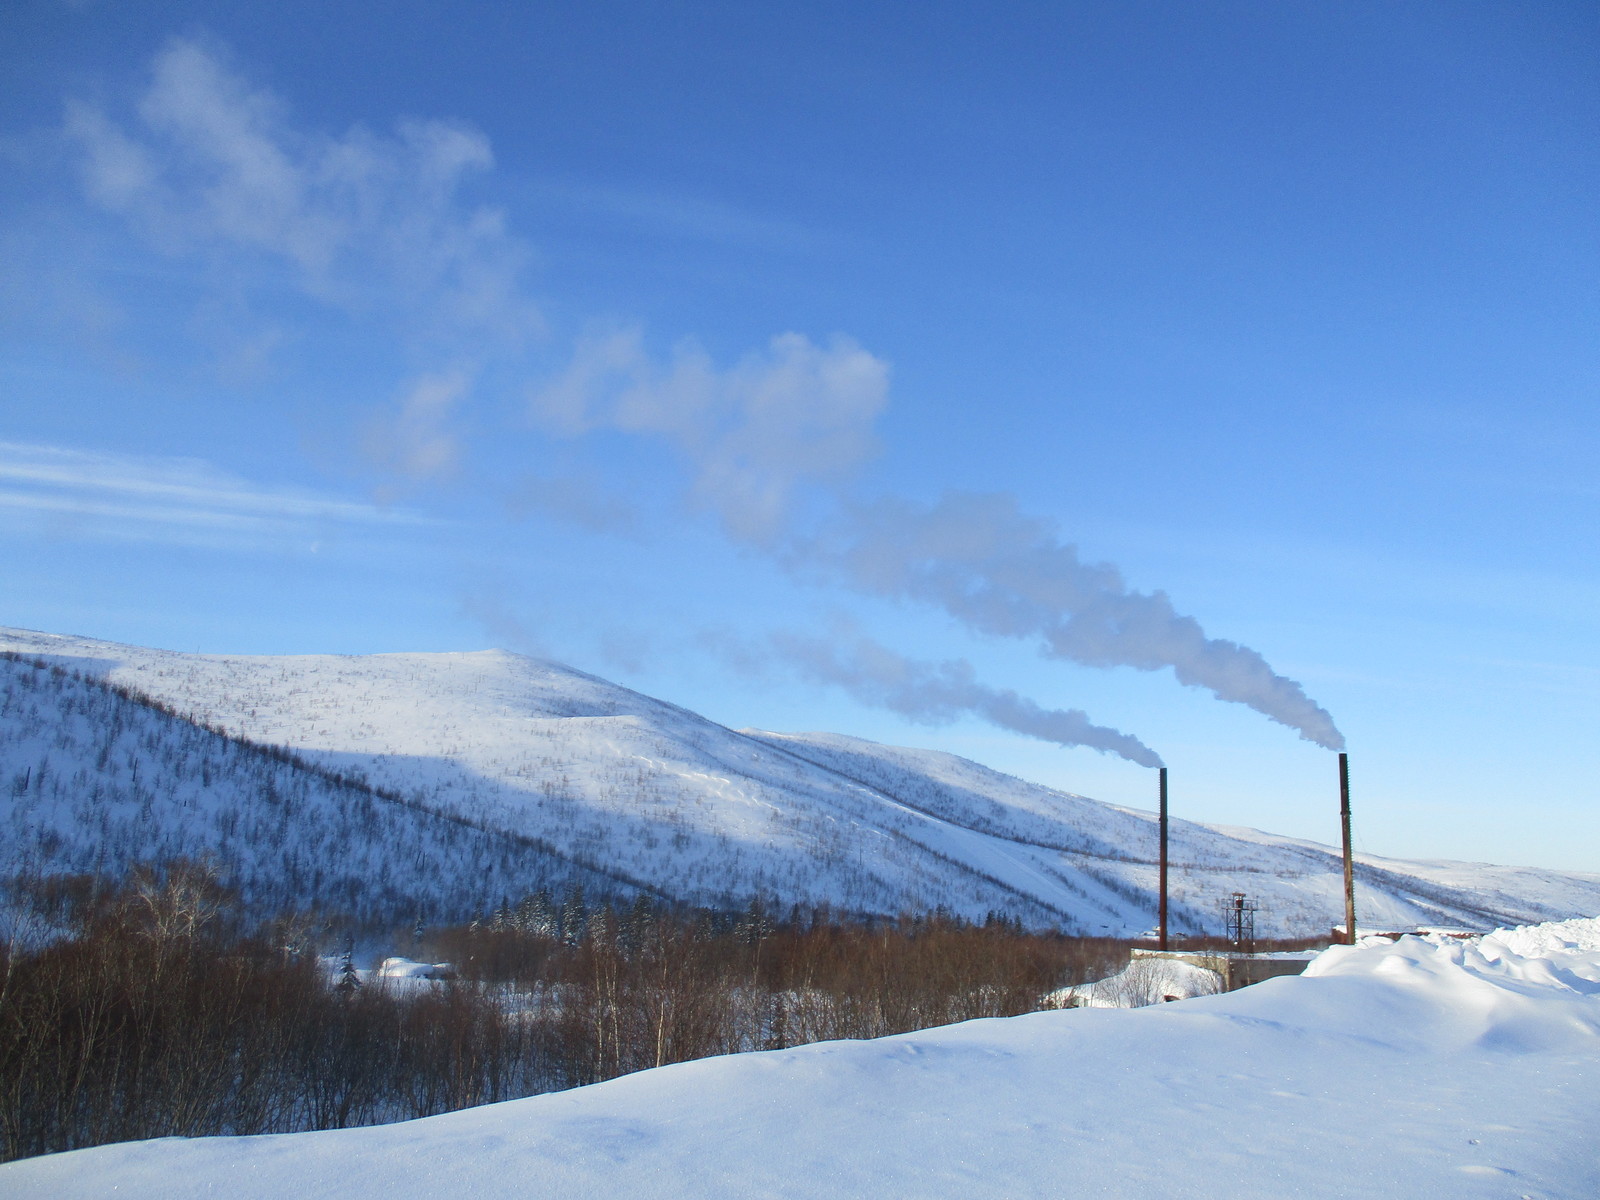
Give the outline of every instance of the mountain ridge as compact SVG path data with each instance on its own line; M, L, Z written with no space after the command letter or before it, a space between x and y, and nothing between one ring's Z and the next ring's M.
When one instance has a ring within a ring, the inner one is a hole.
M393 794L437 817L467 820L487 837L519 838L544 847L545 859L514 870L505 848L478 850L504 863L501 882L512 891L533 891L548 875L591 873L688 903L721 906L759 894L776 901L887 915L940 908L976 919L995 911L1035 924L1092 933L1138 934L1154 923L1154 815L1033 784L944 752L885 746L840 734L732 730L683 708L561 664L500 651L430 654L242 656L187 654L17 629L0 629L0 648L144 694L191 721L251 742L287 747L306 762ZM1257 831L1173 821L1173 920L1178 931L1215 932L1224 896L1243 890L1262 902L1261 933L1323 933L1341 914L1339 859L1332 847ZM1600 911L1600 875L1360 855L1357 904L1369 926L1511 924ZM0 782L28 769L21 739L7 732ZM78 751L59 750L87 782L99 777ZM457 889L481 897L483 877ZM88 837L68 821L60 837Z

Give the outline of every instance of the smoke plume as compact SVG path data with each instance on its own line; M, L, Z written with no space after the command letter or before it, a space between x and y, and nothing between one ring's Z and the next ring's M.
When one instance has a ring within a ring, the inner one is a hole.
M801 575L818 574L860 592L933 605L983 635L1037 640L1045 656L1103 668L1125 666L1148 671L1170 668L1181 684L1206 689L1222 700L1246 705L1324 748L1341 749L1345 742L1328 713L1308 698L1299 683L1276 673L1259 653L1232 641L1208 637L1196 619L1177 612L1166 593L1132 591L1115 566L1083 563L1050 522L1024 515L1009 494L948 493L931 506L893 498L851 507L845 497L848 477L873 451L873 424L886 401L888 365L843 337L823 348L790 333L730 368L720 368L692 343L680 346L666 364L649 356L636 332L583 343L566 373L531 396L533 412L548 429L571 436L604 429L661 438L674 445L690 467L692 498L719 515L730 537L778 556ZM980 706L974 694L961 707L1018 730L1051 714L1010 693L987 693ZM820 536L799 535L798 498L818 488L840 506L834 523ZM955 675L924 679L957 686Z
M1297 682L1275 673L1260 653L1231 641L1208 637L1196 619L1177 613L1165 592L1132 592L1115 566L1081 562L1075 547L1060 540L1052 523L1020 513L1012 496L948 493L930 507L892 498L855 509L825 537L794 542L789 552L793 566L821 569L862 592L936 605L971 629L989 635L1040 640L1043 655L1097 667L1127 666L1149 671L1170 667L1181 684L1207 689L1220 699L1246 705L1329 750L1343 749L1344 739L1327 712L1310 700Z
M1160 767L1163 760L1134 736L1092 722L1082 710L1049 710L1011 690L992 688L975 680L973 667L963 659L933 663L912 661L863 636L818 638L778 632L770 639L778 654L811 679L840 687L864 703L883 707L924 724L944 724L971 714L1003 729L1063 746L1082 746L1117 755L1144 767Z

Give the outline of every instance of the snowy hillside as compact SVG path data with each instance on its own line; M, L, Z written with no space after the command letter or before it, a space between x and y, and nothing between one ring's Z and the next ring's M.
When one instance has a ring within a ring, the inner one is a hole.
M324 1196L332 1200L526 1196L785 1197L909 1196L971 1200L1088 1194L1130 1198L1430 1197L1586 1200L1600 1193L1600 1092L1591 1085L1600 1045L1600 920L1506 932L1474 944L1414 938L1327 950L1302 977L1276 979L1241 991L1135 1010L1083 1009L973 1022L868 1042L841 1042L710 1059L645 1071L603 1084L388 1126L246 1138L166 1139L81 1150L0 1166L0 1190L15 1198Z
M556 890L573 883L595 891L618 891L620 881L565 860L536 841L482 828L367 785L359 777L316 768L287 755L226 737L105 685L13 658L0 658L0 787L4 787L1 868L88 874L133 863L209 857L228 864L230 877L246 901L265 911L321 909L366 920L467 920L536 880Z
M1093 933L1138 933L1154 921L1154 816L1019 781L950 755L886 747L837 735L740 732L569 668L504 652L270 657L191 655L18 630L0 630L0 647L132 688L229 734L287 748L323 769L405 801L408 810L508 841L460 863L472 891L516 895L583 869L626 889L633 883L686 901L738 904L752 894L880 913L944 907L975 918L993 910ZM1251 831L1174 821L1174 926L1215 931L1221 898L1241 890L1260 900L1262 931L1320 933L1339 918L1341 876L1334 850ZM1450 863L1410 863L1364 856L1359 867L1358 908L1368 925L1448 924L1487 927L1600 911L1600 876ZM91 715L60 733L44 715L21 717L6 709L0 787L12 824L45 859L81 863L104 816L65 789L48 810L29 798L29 772L41 765L54 780L81 779L75 788L118 787L127 754L105 753ZM259 828L276 823L299 860L326 866L330 852L298 843L327 828L318 820L291 822L261 806L260 786L227 784L169 804L159 838L133 830L118 846L174 846L215 837L217 805L233 805ZM426 852L354 829L323 836L324 845L359 845L365 872L387 865L397 880ZM317 800L320 814L360 801L328 797ZM471 864L500 853L497 876ZM118 734L159 742L165 733ZM511 843L536 856L516 860Z

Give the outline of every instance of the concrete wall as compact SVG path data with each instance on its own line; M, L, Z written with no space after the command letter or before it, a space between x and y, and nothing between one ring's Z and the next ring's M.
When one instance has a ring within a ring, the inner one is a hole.
M1224 982L1224 990L1231 991L1273 977L1296 975L1303 973L1311 958L1262 957L1206 951L1166 951L1135 949L1132 953L1134 957L1170 958L1213 971L1220 975Z

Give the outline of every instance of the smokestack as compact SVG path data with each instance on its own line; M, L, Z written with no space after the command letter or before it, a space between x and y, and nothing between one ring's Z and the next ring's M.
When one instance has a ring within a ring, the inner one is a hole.
M1348 944L1354 945L1356 940L1355 923L1355 901L1351 827L1348 764L1348 754L1340 751L1339 762L1345 905L1345 926Z
M1168 769L1164 766L1159 769L1159 949L1168 950Z

